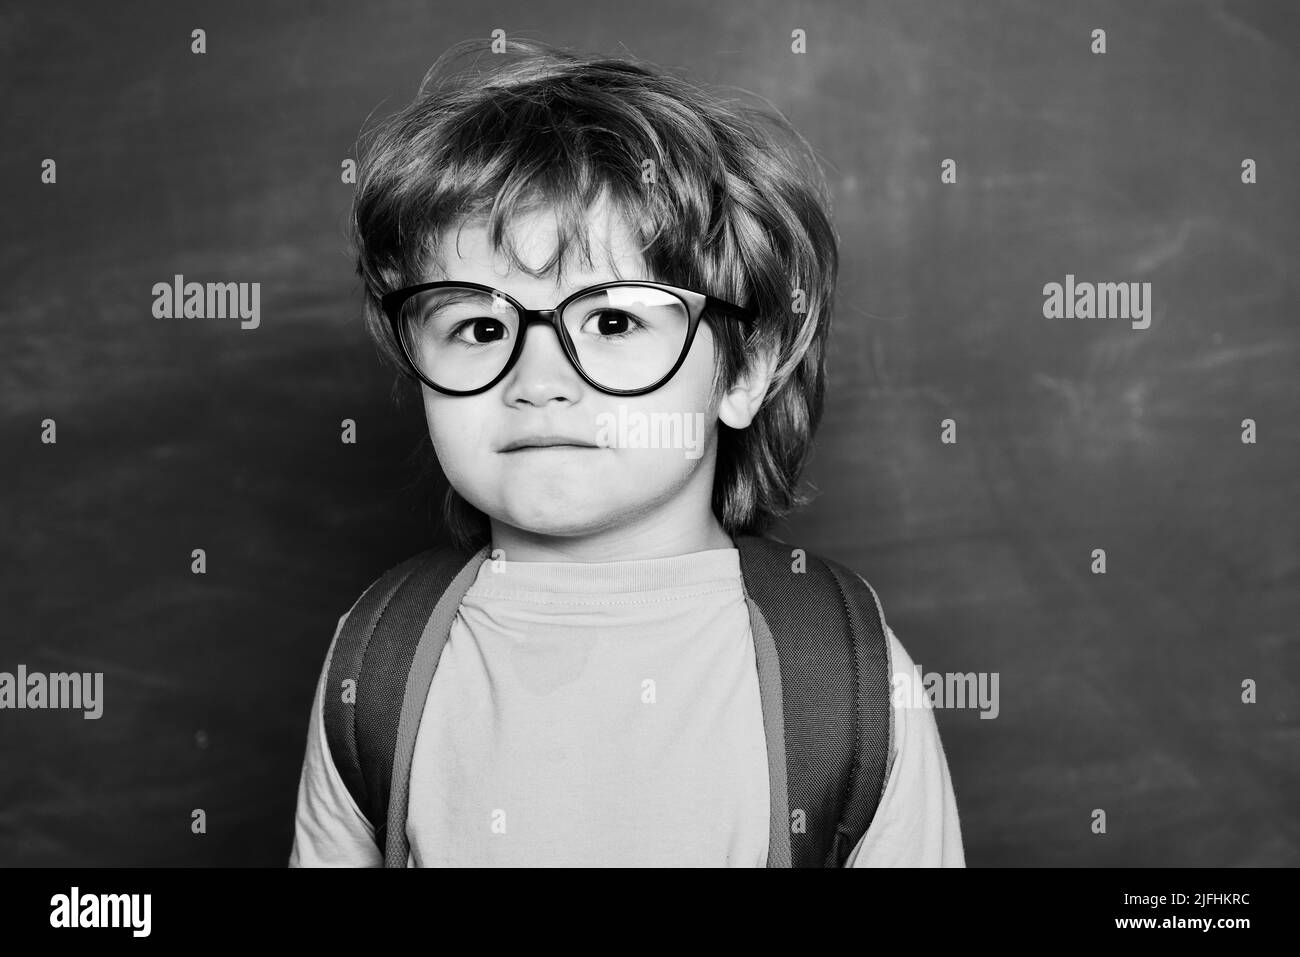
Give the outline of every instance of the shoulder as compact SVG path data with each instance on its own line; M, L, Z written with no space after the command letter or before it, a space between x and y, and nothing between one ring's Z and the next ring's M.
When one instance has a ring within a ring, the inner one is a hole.
M434 546L419 552L389 567L369 583L339 620L340 629L347 620L365 613L377 614L389 605L404 586L411 587L440 572L448 576L463 568L476 554L450 546ZM477 554L487 554L484 547Z
M841 580L852 579L868 584L862 576L845 564L814 551L796 542L787 542L768 535L743 535L733 538L741 560L742 573L787 574L793 579L799 575L832 573Z
M733 538L742 561L742 571L746 566L753 571L777 569L783 568L792 575L805 574L813 570L833 571L838 577L856 579L866 584L866 580L846 564L809 549L797 542L787 542L769 535L743 535Z

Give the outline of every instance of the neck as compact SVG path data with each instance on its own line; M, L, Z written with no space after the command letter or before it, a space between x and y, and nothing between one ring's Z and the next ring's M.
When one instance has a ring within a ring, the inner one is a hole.
M735 543L710 508L705 516L696 517L694 521L673 520L658 511L574 535L548 535L517 528L491 518L492 550L501 549L506 560L521 562L602 562L631 561L668 557L715 549L736 548Z

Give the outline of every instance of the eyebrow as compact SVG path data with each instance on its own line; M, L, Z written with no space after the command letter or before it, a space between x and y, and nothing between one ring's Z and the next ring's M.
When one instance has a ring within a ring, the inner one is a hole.
M580 291L612 281L621 281L627 278L616 274L616 279L601 279L579 285L571 283L566 287L562 287L554 293L554 301L548 305L539 308L551 308L570 296ZM505 293L518 300L521 298L515 293L494 282L483 282L482 284ZM439 279L426 281L471 282L476 281L445 274ZM658 282L659 280L643 276L631 277L631 281L642 282Z

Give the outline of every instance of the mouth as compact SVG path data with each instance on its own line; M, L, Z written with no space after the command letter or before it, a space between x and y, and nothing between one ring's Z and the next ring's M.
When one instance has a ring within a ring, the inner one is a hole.
M504 454L550 451L579 451L596 450L594 446L570 444L554 444L548 445L521 446L509 449L503 450Z
M570 437L558 436L541 436L532 438L516 440L506 444L499 451L503 453L520 452L531 452L551 450L593 450L598 447L594 444Z

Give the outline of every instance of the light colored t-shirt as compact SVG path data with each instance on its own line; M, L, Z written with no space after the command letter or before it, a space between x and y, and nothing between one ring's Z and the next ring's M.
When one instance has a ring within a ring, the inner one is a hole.
M484 562L458 610L427 697L413 753L407 826L411 866L765 866L769 839L769 780L757 666L736 548L646 560L600 563ZM965 866L952 783L931 709L896 707L889 778L871 826L849 858L847 866ZM327 657L312 707L289 866L381 866L383 853L330 758L321 709L329 665ZM912 675L912 661L888 627L891 673Z

